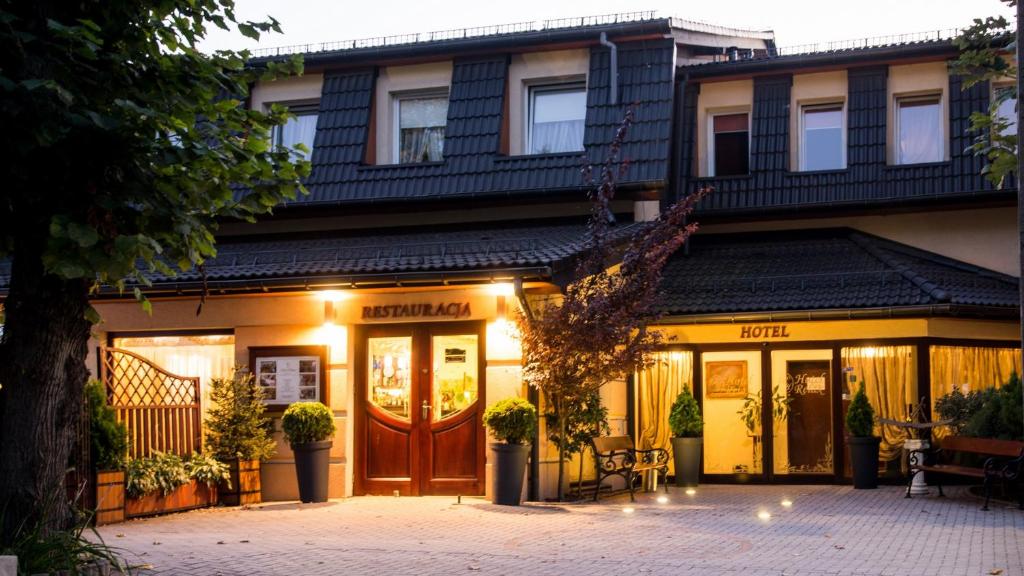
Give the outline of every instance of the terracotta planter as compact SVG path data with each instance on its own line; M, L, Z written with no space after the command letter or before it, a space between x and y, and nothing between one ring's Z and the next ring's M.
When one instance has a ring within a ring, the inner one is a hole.
M120 470L113 470L109 471L96 471L96 504L95 523L98 526L125 521L125 472Z
M128 518L161 514L195 509L215 505L217 501L218 493L217 487L210 488L206 484L191 480L190 482L179 487L170 493L165 495L159 491L137 498L126 498L125 513Z
M222 484L219 488L220 503L230 506L257 504L262 502L260 472L260 460L232 460L226 462L230 469L231 487Z

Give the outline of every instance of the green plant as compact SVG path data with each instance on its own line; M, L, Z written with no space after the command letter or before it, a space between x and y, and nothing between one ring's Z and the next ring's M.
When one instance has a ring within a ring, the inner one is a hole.
M230 378L212 378L210 387L211 407L207 413L206 431L206 450L213 457L221 461L237 460L265 460L271 457L275 450L275 444L271 436L271 420L265 416L265 406L263 402L263 391L250 372L236 371Z
M874 420L874 409L870 404L867 397L864 384L862 383L860 388L854 396L848 408L845 419L847 429L851 437L871 437L873 434Z
M1021 405L1022 385L1018 375L1013 373L1005 385L997 389L989 388L976 393L979 399L979 406L969 417L961 432L964 435L973 437L1018 440L1024 439L1024 416Z
M688 388L684 388L672 405L669 416L669 425L673 436L683 438L693 438L702 436L703 426L700 409L696 400Z
M483 416L483 423L497 440L510 444L525 444L530 442L536 432L537 426L537 411L533 404L522 398L507 398L496 403L486 409Z
M100 470L119 470L124 467L128 444L128 434L127 429L123 423L117 421L115 410L107 404L106 388L99 380L92 380L85 386L85 394L90 416L90 434L92 453L95 459L95 469Z
M6 545L0 546L0 556L17 556L17 571L18 575L45 574L88 575L104 573L100 568L104 564L109 566L112 574L129 574L132 568L123 563L114 549L106 545L101 536L92 525L92 514L76 510L74 524L67 530L54 531L46 529L46 517L49 513L45 508L40 519L21 518L12 523L15 527L11 541ZM9 509L0 510L0 521L6 521Z
M190 478L205 484L212 489L216 484L224 483L229 490L231 488L230 473L230 466L205 453L193 453L189 460L186 462L185 466Z
M608 409L601 404L599 392L594 391L585 395L582 399L569 403L563 414L568 420L566 427L567 436L564 441L558 434L559 427L559 415L553 411L546 412L545 418L548 429L552 431L548 436L549 440L562 450L564 456L568 457L573 454L581 452L593 436L610 433L607 419Z
M760 390L755 394L748 394L744 399L744 404L738 413L751 436L760 436L762 412L762 394ZM774 422L783 422L788 416L792 398L782 394L778 385L772 389L772 418Z
M160 490L165 496L180 486L189 482L190 476L182 460L176 454L155 452L152 457L128 460L126 468L126 492L129 497L137 498Z
M972 416L981 410L985 400L984 391L970 391L966 393L958 386L954 386L951 392L940 397L935 401L935 411L941 421L950 421L949 425L954 434L962 435Z
M282 428L286 439L292 444L298 444L324 441L332 437L336 430L333 415L329 408L320 402L299 402L291 405L287 408L282 417Z

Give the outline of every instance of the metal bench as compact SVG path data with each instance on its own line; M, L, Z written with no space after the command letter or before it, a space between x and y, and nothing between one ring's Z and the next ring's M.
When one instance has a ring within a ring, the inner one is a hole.
M982 510L988 510L993 482L1000 481L1005 485L1018 484L1018 507L1024 510L1024 486L1020 486L1024 469L1024 442L992 439L959 437L953 436L941 439L941 447L929 449L914 450L909 453L910 475L907 487L906 497L910 498L911 484L917 474L928 472L938 488L939 496L943 497L942 479L946 476L956 476L980 479L983 481L985 500ZM981 467L958 464L950 460L953 453L973 454L987 457Z
M667 493L668 489L667 476L669 455L666 450L660 449L640 450L636 449L632 438L628 436L598 436L591 439L595 460L597 483L594 495L594 501L598 499L602 483L609 476L618 476L624 479L630 494L631 501L635 501L636 479L646 472L653 471L659 475Z

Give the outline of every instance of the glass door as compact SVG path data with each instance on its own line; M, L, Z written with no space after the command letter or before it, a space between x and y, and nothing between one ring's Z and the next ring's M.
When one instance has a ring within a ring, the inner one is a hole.
M702 369L702 403L705 422L703 456L705 474L758 475L763 473L762 418L761 395L762 378L761 369L761 352L757 350L723 352L706 352L701 355Z
M831 475L835 473L832 409L832 350L776 350L771 352L771 375L772 457L773 475Z

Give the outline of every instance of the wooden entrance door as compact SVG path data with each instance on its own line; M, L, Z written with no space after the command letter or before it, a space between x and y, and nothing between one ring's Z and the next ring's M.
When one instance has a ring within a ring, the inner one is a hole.
M483 494L485 437L482 425L482 409L485 401L482 365L485 347L482 321L454 323L372 326L359 329L356 350L356 456L355 493L391 495L395 490L404 495L459 494Z

